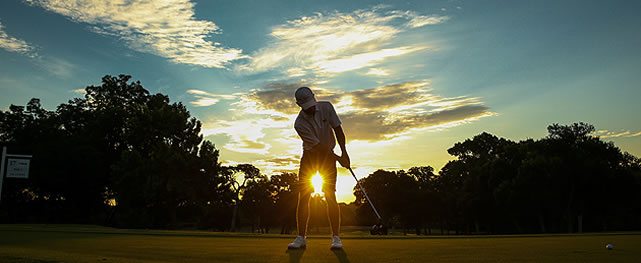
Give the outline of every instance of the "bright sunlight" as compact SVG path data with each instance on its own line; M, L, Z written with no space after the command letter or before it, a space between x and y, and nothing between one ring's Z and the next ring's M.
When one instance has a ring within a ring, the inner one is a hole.
M311 183L314 189L314 194L322 194L322 191L323 179L319 173L317 172L311 179Z

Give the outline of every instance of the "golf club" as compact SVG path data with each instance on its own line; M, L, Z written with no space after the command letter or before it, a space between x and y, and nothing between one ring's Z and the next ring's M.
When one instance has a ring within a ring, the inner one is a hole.
M349 168L348 168L354 178L355 179L358 186L363 193L376 215L378 219L378 224L376 224L371 228L370 233L373 235L387 235L387 228L383 225L381 216L370 199L365 190L360 183L360 182L353 171L351 167Z

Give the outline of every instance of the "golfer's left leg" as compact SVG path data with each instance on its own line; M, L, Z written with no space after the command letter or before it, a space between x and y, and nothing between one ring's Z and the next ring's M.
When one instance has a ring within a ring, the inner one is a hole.
M336 189L337 172L335 159L331 156L327 156L323 163L321 174L323 175L323 190L327 204L327 209L328 217L332 232L332 236L339 236L340 232L340 210L337 202L335 193Z
M333 153L329 153L326 155L321 157L320 173L323 178L323 184L322 188L327 204L327 209L328 217L332 232L332 236L339 236L340 232L340 210L337 202L335 193L336 189L337 172L336 163Z
M323 189L327 203L327 207L328 217L332 232L332 236L331 240L330 249L342 249L343 247L342 242L339 236L340 232L340 211L339 206L337 202L335 193L336 187L336 181L337 177L335 161L333 167L328 167L331 169L325 170L325 175Z
M336 199L335 192L325 192L325 198L327 202L327 207L328 217L330 224L333 236L339 236L340 230L340 209Z

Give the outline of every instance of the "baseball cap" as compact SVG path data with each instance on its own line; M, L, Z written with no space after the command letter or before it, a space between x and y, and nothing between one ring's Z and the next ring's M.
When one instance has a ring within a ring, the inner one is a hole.
M315 105L316 105L316 100L313 93L310 88L306 87L300 87L295 91L296 104L300 106L303 110L305 110Z

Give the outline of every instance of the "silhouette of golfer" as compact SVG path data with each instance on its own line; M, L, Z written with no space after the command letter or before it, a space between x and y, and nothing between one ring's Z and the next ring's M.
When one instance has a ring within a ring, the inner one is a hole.
M297 221L298 235L294 241L287 245L289 249L306 248L306 234L309 217L309 201L313 189L311 185L311 177L318 172L323 178L322 190L327 202L327 211L332 233L330 249L342 249L342 243L339 237L340 221L340 212L335 193L337 173L336 163L337 159L342 166L348 168L350 164L350 160L346 150L344 133L341 126L341 122L331 103L326 101L316 101L314 94L308 87L300 87L295 92L296 104L302 108L295 121L294 127L303 142L303 153L300 163L298 189L299 194L297 210ZM335 155L333 151L337 141L341 149L341 156Z

